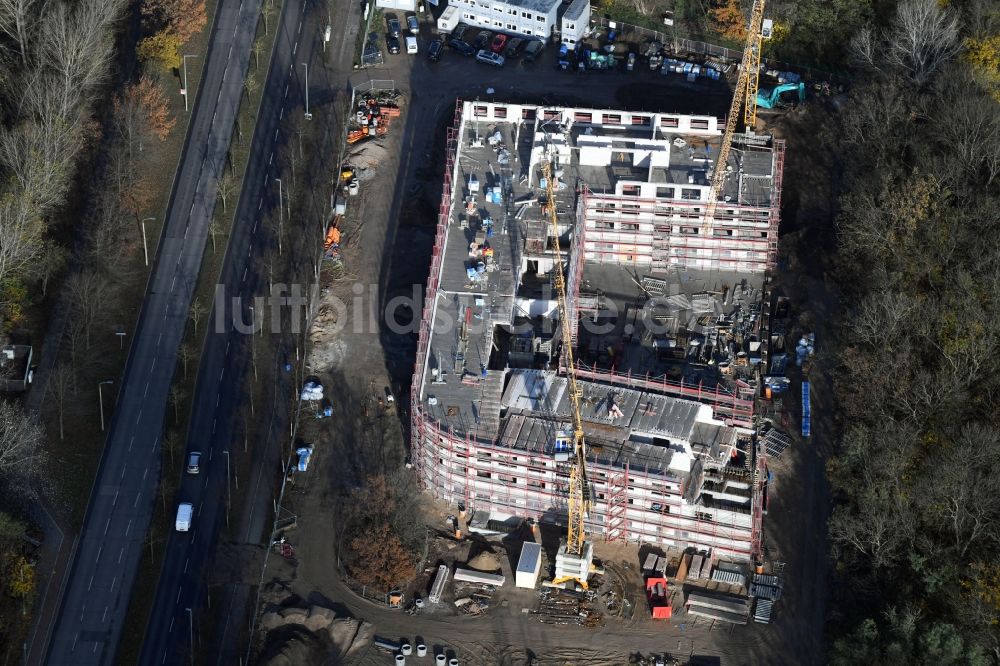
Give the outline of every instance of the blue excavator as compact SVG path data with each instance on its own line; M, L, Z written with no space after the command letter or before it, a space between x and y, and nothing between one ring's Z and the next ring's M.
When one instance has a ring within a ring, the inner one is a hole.
M757 107L764 109L773 109L784 105L782 98L782 94L792 92L797 93L797 103L802 103L805 99L805 84L801 82L796 83L789 83L780 85L772 89L759 89L756 99Z

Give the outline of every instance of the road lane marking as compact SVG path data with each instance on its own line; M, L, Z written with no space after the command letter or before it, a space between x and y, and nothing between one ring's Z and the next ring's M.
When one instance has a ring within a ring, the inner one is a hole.
M112 591L113 593L115 584L117 581L117 576L115 576L112 581L110 589L111 593Z
M122 547L119 554L118 563L120 564L122 560L124 555L125 549L126 548Z
M104 532L105 536L107 534L111 520L110 516L107 521L106 526Z
M273 162L273 150L269 157L269 163L268 161L269 167Z
M141 497L141 492L140 490L137 494L134 504L134 508L137 507L138 502Z
M125 536L127 536L130 530L132 522L132 520L130 519L127 526L125 533Z
M93 574L90 578L90 580L88 586L88 592L91 591L92 586L94 579L95 576Z
M138 425L141 419L142 413L142 411L141 408L137 416L136 425Z
M143 397L147 397L149 388L149 383L148 380L145 386ZM130 445L129 450L131 450L131 442Z
M119 489L116 489L115 496L113 502L113 507L116 506L118 497L119 495ZM130 451L131 449L131 443L130 445Z
M148 473L148 466L144 469L143 480L144 482L147 477Z
M103 551L103 544L99 546L99 550L95 560L95 564L98 564L100 560L101 555Z
M186 558L183 573L187 573L189 565L189 561L190 557Z
M108 610L109 606L105 606L104 611L102 615L102 621L101 619L102 624L107 621L106 620Z
M214 435L216 431L217 421L217 419L213 419L213 421L212 434Z
M171 633L174 626L175 618L171 616L171 620L170 625L168 630L168 634Z
M179 598L181 594L182 590L182 586L179 586L177 592L175 603L177 603L179 602Z
M220 370L220 380L222 380L224 373L225 369L224 365Z

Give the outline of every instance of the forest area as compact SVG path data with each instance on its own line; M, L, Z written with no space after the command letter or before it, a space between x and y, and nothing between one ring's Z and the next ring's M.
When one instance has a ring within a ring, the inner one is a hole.
M835 503L829 523L831 594L828 628L829 664L988 664L1000 658L1000 340L995 324L1000 312L1000 245L996 228L1000 222L1000 9L995 2L902 0L885 19L868 24L853 35L844 54L854 84L840 111L832 114L821 138L822 150L831 155L832 225L829 273L839 294L835 337L825 355L825 369L833 380L841 431L827 469Z
M63 521L85 502L92 476L103 442L96 411L96 385L121 371L123 342L108 333L135 319L146 280L144 239L148 231L155 252L156 235L151 211L163 200L170 181L157 172L163 145L178 122L166 91L173 89L180 47L208 23L204 0L0 0L0 342L33 346L42 368L28 394L0 395L0 653L8 660L20 652L40 583L35 554L43 533L38 529L41 497ZM160 170L172 174L172 163Z

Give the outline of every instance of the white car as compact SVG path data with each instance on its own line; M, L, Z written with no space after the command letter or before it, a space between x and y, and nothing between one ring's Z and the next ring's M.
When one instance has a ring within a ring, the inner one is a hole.
M418 47L417 40L415 36L406 36L405 39L406 50L407 54L418 54Z
M505 61L504 57L491 51L483 49L476 53L476 60L481 62L499 67L503 66Z

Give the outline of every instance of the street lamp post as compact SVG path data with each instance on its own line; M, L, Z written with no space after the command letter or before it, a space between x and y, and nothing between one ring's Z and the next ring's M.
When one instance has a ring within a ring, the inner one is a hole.
M309 90L308 67L308 63L302 62L305 70L305 111L304 116L306 120L311 120L312 115L309 111Z
M190 653L191 663L194 664L194 653L193 630L193 613L191 608L185 608L186 611L189 617L189 631Z
M99 383L98 387L99 391L100 420L101 422L101 431L104 432L105 430L105 424L103 408L103 402L102 387L105 385L110 385L114 382L110 380L106 380Z
M226 457L227 463L227 528L229 525L229 516L231 504L231 485L230 462L229 450L224 450L223 452Z
M146 232L145 225L145 221L155 221L155 217L146 217L141 222L141 227L143 239L143 243L145 263L147 267L149 266L148 249Z
M189 111L188 94L188 85L187 76L186 59L198 57L197 55L183 55L182 58L183 80L183 88L182 92L185 102L185 111Z
M274 179L278 183L279 189L279 233L278 235L279 257L282 253L283 218L283 198L282 181L279 177Z

